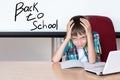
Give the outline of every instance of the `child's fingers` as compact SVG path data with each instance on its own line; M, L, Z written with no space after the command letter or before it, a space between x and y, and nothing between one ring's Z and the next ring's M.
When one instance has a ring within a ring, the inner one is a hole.
M70 29L72 29L74 25L74 23L72 23L70 27Z
M75 21L72 20L68 22L67 27L68 30L72 28L74 24L72 23Z
M89 21L87 19L81 18L80 17L80 21L85 25L83 26L89 27L90 25Z
M91 26L88 20L83 18L80 18L80 21L83 23L79 23L85 28L86 32L91 32Z

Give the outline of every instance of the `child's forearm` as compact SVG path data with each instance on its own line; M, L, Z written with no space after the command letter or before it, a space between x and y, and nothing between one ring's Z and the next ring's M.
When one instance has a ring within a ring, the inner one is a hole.
M63 53L64 50L69 40L69 39L66 38L64 41L56 51L53 56L52 61L55 62L59 62L62 57Z
M89 63L95 63L96 61L96 54L94 46L92 34L88 34L90 35L87 35L88 41L88 55Z

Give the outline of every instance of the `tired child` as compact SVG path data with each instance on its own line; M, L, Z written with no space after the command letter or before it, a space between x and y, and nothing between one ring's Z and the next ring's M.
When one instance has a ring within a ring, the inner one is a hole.
M95 63L96 61L100 61L101 48L99 40L99 34L96 32L92 31L90 23L87 17L83 16L75 16L71 18L67 25L67 28L66 37L64 41L60 46L55 52L52 59L53 62L58 62L62 59L63 60L81 60L79 61L84 62Z

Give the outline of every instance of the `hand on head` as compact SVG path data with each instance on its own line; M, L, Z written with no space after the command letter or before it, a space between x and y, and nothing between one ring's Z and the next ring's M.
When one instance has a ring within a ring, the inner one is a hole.
M79 20L83 23L79 23L85 28L86 35L89 36L90 35L91 36L92 31L90 23L86 18L80 18ZM70 20L67 25L67 36L66 37L69 41L71 39L71 35L72 29L75 23L74 24L74 20Z
M69 39L71 39L71 34L72 28L74 24L73 22L75 21L72 20L68 22L67 27L67 34L66 38Z
M80 18L81 23L82 21L81 25L85 28L86 34L90 34L92 30L91 31L91 26L89 21L88 20L84 18Z

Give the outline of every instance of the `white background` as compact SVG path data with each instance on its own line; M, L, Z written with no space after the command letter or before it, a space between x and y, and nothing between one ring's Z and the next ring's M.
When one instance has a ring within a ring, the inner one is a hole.
M41 12L44 13L44 17L41 19L34 19L37 20L39 22L35 24L41 24L43 19L45 23L45 24L49 24L49 23L53 24L58 18L58 30L54 29L50 29L46 28L42 29L37 29L33 31L37 31L43 32L48 31L52 31L56 32L66 31L66 25L68 21L72 16L79 15L98 15L107 16L111 18L113 22L115 29L116 32L120 32L120 27L119 29L120 23L120 11L119 9L120 5L120 1L118 0L4 0L0 2L0 32L5 31L20 32L24 31L28 32L32 30L31 29L35 28L32 23L33 23L34 20L32 21L26 21L26 17L30 12L23 12L17 17L17 21L15 23L14 19L15 13L15 8L16 4L20 2L24 2L24 6L22 7L28 6L32 6L33 4L38 2L37 6L36 6L39 11L39 12L34 11L32 12L33 16L35 16L39 13Z

